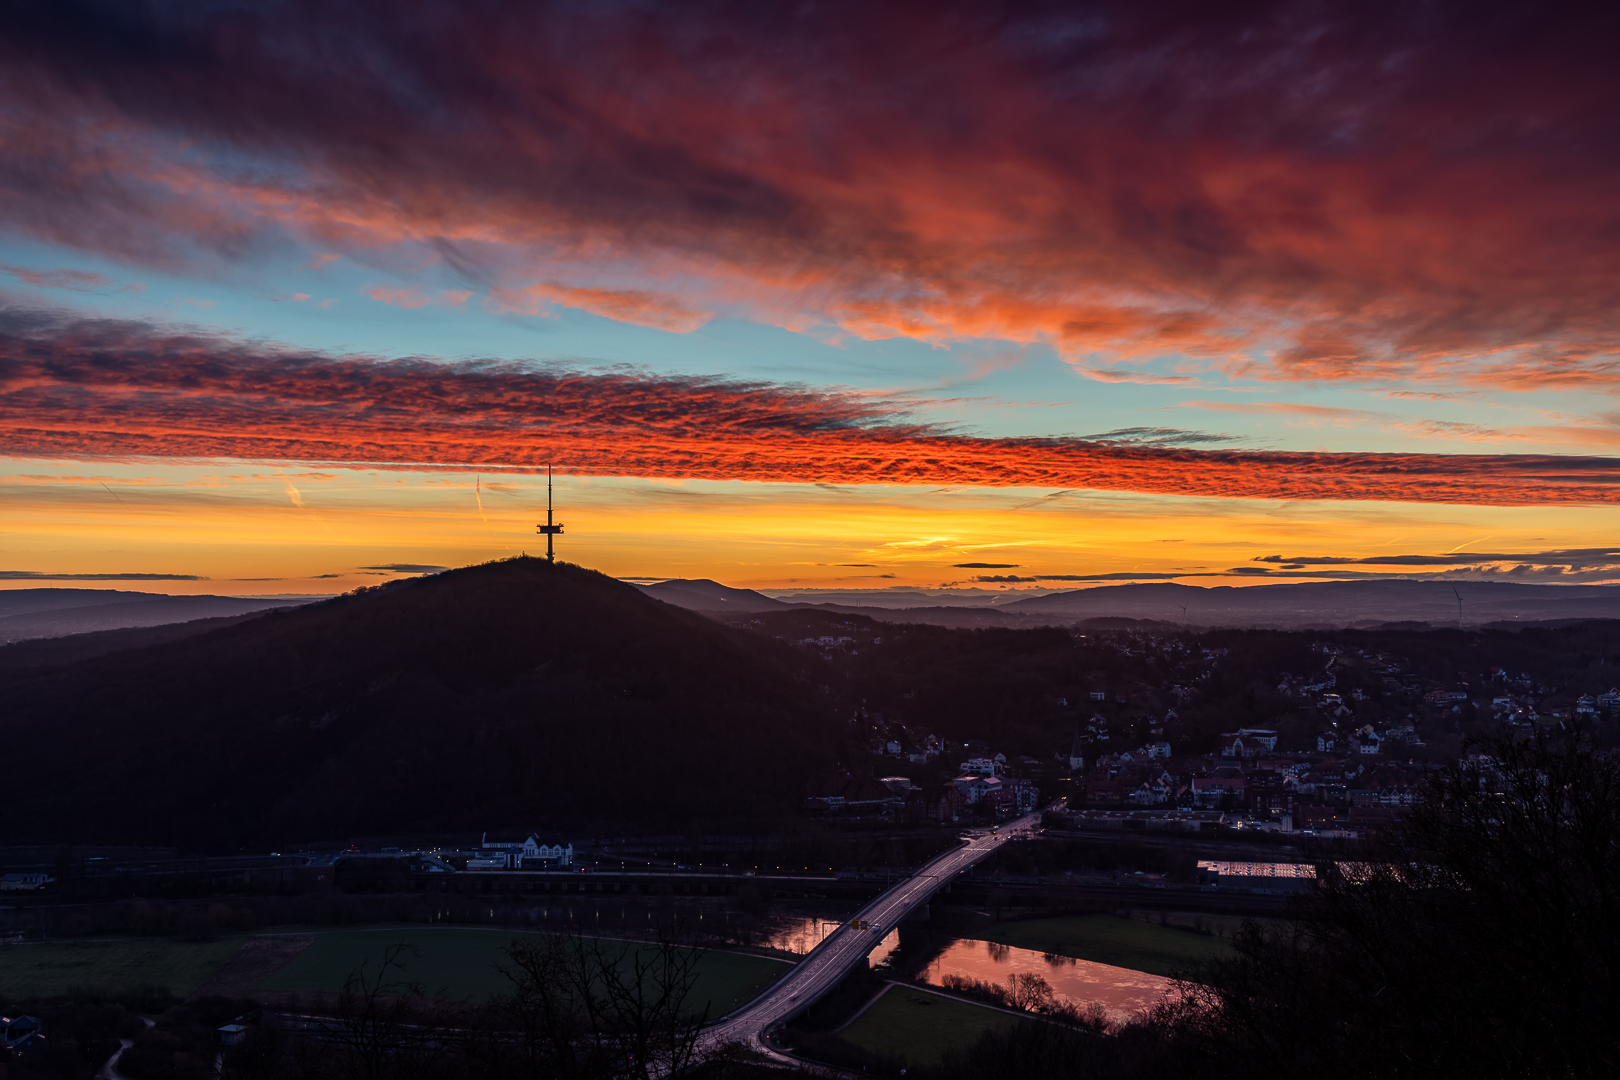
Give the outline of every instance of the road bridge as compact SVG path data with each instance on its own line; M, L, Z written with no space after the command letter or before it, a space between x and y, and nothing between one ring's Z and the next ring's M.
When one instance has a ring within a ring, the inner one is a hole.
M1003 825L998 832L975 835L967 844L939 856L877 897L848 922L836 929L784 977L751 1002L706 1029L703 1041L710 1046L741 1041L774 1057L781 1057L764 1042L769 1031L811 1006L860 965L883 937L960 873L985 859L1010 839L1029 837L1040 822L1039 813ZM870 929L855 929L856 921Z

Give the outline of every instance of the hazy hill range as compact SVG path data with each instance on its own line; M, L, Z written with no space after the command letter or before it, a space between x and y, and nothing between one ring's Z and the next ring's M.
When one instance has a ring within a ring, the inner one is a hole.
M789 647L647 598L632 587L578 567L525 558L461 569L250 619L219 630L22 674L0 684L0 734L7 747L6 782L0 786L0 840L164 841L197 848L230 849L307 838L617 822L791 812L809 778L831 762L832 714Z
M786 609L789 605L751 590L732 588L708 579L671 579L653 584L635 586L642 592L661 601L692 610L707 612L748 612Z
M219 629L257 617L263 613L251 613L241 615L191 620L184 622L29 639L0 645L0 681L120 651L165 643Z
M1571 586L1492 582L1387 579L1232 587L1200 587L1171 583L1106 586L1016 601L1000 609L1010 613L1074 620L1096 617L1130 617L1184 622L1196 626L1343 626L1384 621L1422 621L1438 626L1458 625L1460 596L1463 626L1500 622L1564 619L1620 618L1620 586Z
M77 589L20 589L0 591L0 644L34 639L110 630L163 625L202 619L235 616L299 604L302 600L203 595L183 596L109 590Z
M1192 586L1175 583L1150 583L1103 586L1005 601L992 607L976 597L973 606L955 606L917 592L912 606L901 606L907 597L890 590L847 591L810 603L805 593L775 599L747 590L737 590L705 580L662 583L646 590L671 603L712 614L724 611L766 612L793 609L812 609L897 622L968 628L1033 628L1056 625L1109 625L1094 621L1128 619L1192 627L1341 628L1391 622L1423 622L1439 627L1458 625L1458 596L1462 598L1462 626L1620 617L1620 586L1576 586L1486 582L1385 579L1243 586Z

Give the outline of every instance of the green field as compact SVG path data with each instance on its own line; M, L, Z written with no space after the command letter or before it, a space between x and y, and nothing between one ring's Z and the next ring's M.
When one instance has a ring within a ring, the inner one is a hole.
M315 935L311 945L256 988L263 991L331 991L340 989L346 977L364 962L374 970L389 944L409 943L415 952L403 955L407 967L397 978L419 984L432 996L454 999L484 998L511 988L497 967L505 960L501 950L516 936L512 930L398 928L383 930L334 931ZM738 953L709 952L702 957L690 1002L695 1008L708 1004L710 1016L719 1016L746 1002L789 970L787 963Z
M1230 939L1104 914L1092 914L995 923L976 935L989 940L1021 948L1073 957L1163 976L1182 970L1199 961L1230 955Z
M895 984L862 1014L837 1034L838 1038L881 1056L904 1059L907 1063L920 1066L937 1064L947 1049L965 1046L975 1041L987 1031L1026 1021L993 1009Z
M347 976L364 962L374 971L388 945L404 942L414 947L398 980L419 983L431 995L457 999L483 998L509 988L496 968L515 932L491 929L400 927L224 938L209 942L139 939L40 942L0 947L0 995L16 998L62 994L74 987L123 989L148 985L164 986L183 998L199 992L241 995L280 991L329 992L340 990ZM787 963L746 954L711 952L702 956L691 1000L694 1009L707 1005L711 1016L720 1016L750 999L789 970Z
M182 998L195 992L244 945L244 937L236 936L203 943L152 939L105 941L50 941L0 946L0 994L12 998L59 995L77 987L124 989L139 986L165 986Z

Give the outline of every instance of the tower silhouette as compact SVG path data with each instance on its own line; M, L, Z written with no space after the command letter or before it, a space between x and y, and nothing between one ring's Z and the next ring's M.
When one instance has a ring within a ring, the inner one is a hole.
M548 481L547 522L543 525L537 525L537 533L547 535L547 562L555 562L554 545L554 536L563 532L563 524L553 522L552 485L552 466L548 464Z

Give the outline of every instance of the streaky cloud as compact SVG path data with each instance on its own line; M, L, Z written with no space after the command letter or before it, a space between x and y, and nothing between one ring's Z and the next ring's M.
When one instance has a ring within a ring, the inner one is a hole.
M498 360L460 361L332 356L112 320L75 320L33 312L0 314L0 447L11 457L241 459L374 467L537 471L553 463L580 474L840 484L942 484L1108 490L1223 498L1363 500L1512 505L1620 502L1620 459L1584 456L1286 452L1129 445L1067 437L979 438L912 421L898 404L839 390L614 370L593 372Z
M17 581L43 581L66 580L89 581L196 581L209 579L196 575L136 572L118 573L56 573L14 570L0 570L0 580Z

